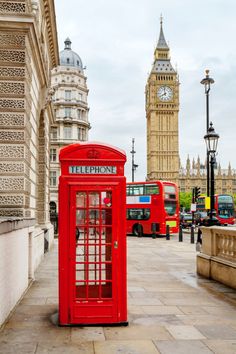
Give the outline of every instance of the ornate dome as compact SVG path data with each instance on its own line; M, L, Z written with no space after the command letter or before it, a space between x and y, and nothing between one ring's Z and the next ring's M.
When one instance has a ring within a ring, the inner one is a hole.
M72 43L69 38L66 38L65 42L65 48L60 53L60 65L63 66L70 66L75 67L83 71L83 66L82 61L78 54L71 50L71 43Z

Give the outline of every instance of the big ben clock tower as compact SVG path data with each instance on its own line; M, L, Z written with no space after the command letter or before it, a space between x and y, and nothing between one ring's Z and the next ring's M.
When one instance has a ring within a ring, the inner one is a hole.
M146 85L146 108L147 130L147 180L154 180L159 179L172 181L178 184L179 174L179 154L178 131L179 94L179 83L177 73L173 68L170 61L169 52L169 48L164 37L161 17L160 26L160 33L158 42L154 54L154 63Z

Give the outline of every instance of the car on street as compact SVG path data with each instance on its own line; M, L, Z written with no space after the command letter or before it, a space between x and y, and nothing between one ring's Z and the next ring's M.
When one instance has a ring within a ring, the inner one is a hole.
M182 227L183 228L188 228L192 226L192 214L182 213L180 216L180 224Z

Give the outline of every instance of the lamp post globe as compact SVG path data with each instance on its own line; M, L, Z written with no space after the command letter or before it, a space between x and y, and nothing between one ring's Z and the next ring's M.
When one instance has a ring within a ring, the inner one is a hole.
M217 148L219 136L215 131L214 126L213 128L213 123L211 122L207 133L204 137L206 144L208 153L209 153L211 157L211 155L215 155Z

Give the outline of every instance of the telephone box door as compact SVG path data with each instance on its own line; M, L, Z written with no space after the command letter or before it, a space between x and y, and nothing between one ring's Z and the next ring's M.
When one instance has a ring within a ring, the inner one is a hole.
M119 242L118 238L120 226L114 216L118 214L120 206L117 186L111 186L107 185L92 185L70 186L70 223L69 227L70 231L69 259L70 279L69 281L70 323L111 323L117 321L118 313L118 290L119 286L117 273L119 258L118 254L119 250Z

